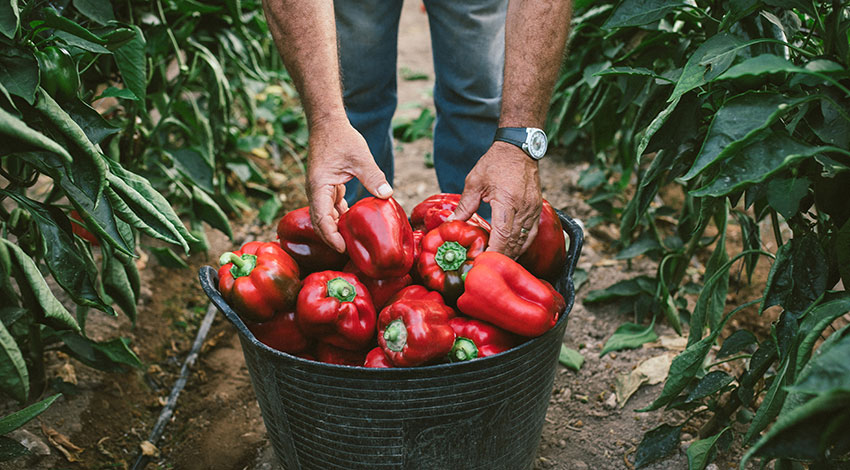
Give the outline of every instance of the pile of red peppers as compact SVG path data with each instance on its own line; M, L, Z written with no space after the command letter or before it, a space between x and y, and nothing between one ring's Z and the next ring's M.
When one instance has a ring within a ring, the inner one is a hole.
M476 215L466 221L448 221L460 198L458 194L434 194L415 206L409 217L395 199L365 198L339 217L339 230L346 244L346 253L339 253L323 243L312 227L308 206L288 212L277 225L278 242L249 242L237 251L225 253L220 257L219 288L225 301L237 312L257 339L270 347L301 358L334 364L378 368L411 367L472 360L501 353L551 329L566 309L564 298L549 284L558 277L566 261L566 238L554 208L545 199L536 238L524 254L515 260L496 252L486 251L490 230L488 222Z

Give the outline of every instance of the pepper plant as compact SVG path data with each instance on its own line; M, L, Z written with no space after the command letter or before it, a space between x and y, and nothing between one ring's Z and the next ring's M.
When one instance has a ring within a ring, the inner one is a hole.
M847 366L830 361L849 352L845 328L837 332L829 325L850 310L846 287L850 280L850 207L841 196L850 179L850 5L841 1L753 0L707 1L651 0L597 1L578 3L569 55L553 100L548 127L555 141L593 156L577 184L595 193L588 202L602 215L588 222L614 221L620 226L620 260L646 255L658 261L655 275L631 278L588 294L584 303L617 301L634 314L634 322L622 326L609 340L603 352L653 341L655 320L663 318L679 333L687 323L688 348L674 359L662 392L646 410L669 408L690 412L685 422L665 424L647 433L636 454L637 468L657 460L678 448L682 426L699 423L698 439L688 449L690 468L703 468L735 437L749 450L741 461L778 459L783 469L793 460L807 461L819 469L847 460L850 443L844 431L850 410ZM770 307L779 315L764 331L723 330L731 318L747 308L761 314ZM769 275L756 288L764 295L727 308L730 287L754 281L757 264L772 261ZM728 233L734 224L742 242L733 244ZM681 194L675 204L658 195ZM701 274L691 268L696 262L705 267ZM765 229L776 243L766 244ZM818 338L828 339L816 349Z

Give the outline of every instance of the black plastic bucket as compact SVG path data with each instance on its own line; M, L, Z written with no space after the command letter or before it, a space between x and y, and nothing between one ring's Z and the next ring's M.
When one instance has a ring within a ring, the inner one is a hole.
M350 470L365 469L447 470L456 468L490 470L523 470L531 468L538 449L568 315L576 298L572 278L584 238L581 227L572 219L557 211L570 242L567 262L555 287L565 297L567 308L553 329L502 354L466 362L410 368L385 369L334 365L302 359L270 348L258 341L218 293L216 269L206 266L200 269L200 283L211 300L238 330L245 359L270 440L282 467L287 470Z

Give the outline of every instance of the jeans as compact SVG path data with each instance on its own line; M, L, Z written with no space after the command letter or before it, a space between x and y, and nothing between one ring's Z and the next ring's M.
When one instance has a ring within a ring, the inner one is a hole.
M435 74L434 98L436 110L433 156L438 182L442 192L462 193L466 175L492 143L499 117L504 64L504 31L507 0L423 0L429 17ZM391 121L397 105L397 50L399 23L403 0L334 0L344 100L348 117L354 127L364 136L378 165L392 185L394 175ZM353 180L346 185L346 199L351 204L369 194L358 181ZM489 207L483 208L484 216L489 218Z

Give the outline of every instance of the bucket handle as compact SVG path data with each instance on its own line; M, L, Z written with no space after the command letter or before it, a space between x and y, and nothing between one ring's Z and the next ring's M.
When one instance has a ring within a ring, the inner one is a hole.
M573 292L573 276L583 244L583 229L581 224L565 214L560 210L554 209L570 241L567 256L567 261L557 282L556 288L560 293Z
M213 303L237 329L246 338L257 345L261 344L243 321L233 309L228 304L223 298L218 288L218 273L212 266L201 266L199 273L199 278L202 288Z

